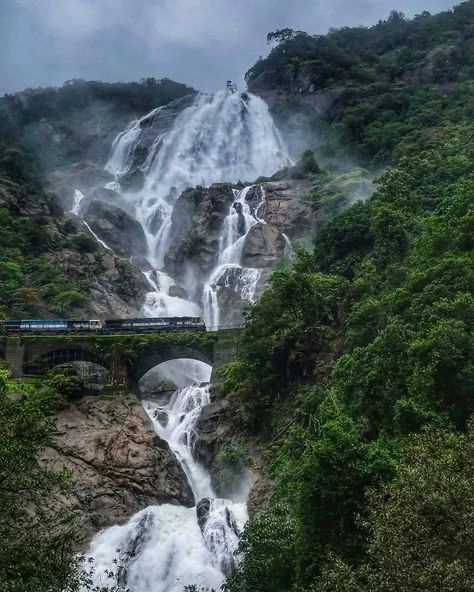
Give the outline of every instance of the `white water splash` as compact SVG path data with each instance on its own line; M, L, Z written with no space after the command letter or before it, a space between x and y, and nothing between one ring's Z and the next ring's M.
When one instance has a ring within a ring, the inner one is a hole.
M99 533L92 542L87 554L93 557L96 571L99 576L107 570L112 571L121 582L134 592L182 592L184 586L194 585L208 589L218 590L234 564L239 532L247 519L246 504L214 498L209 473L194 460L192 454L195 426L202 409L210 400L208 384L193 384L177 390L168 405L162 406L149 402L144 402L144 407L153 423L156 433L167 441L183 468L196 500L204 499L204 509L198 525L197 509L170 505L152 506L134 515L127 524L110 528ZM184 380L210 378L210 368L204 375L202 365L193 364L186 360L178 360L172 373L174 377L185 376ZM112 581L103 580L102 585L113 587ZM121 550L117 558L117 549Z
M200 309L199 305L183 298L169 295L169 291L175 283L171 277L165 273L152 270L143 273L154 290L146 294L143 309L144 316L154 317L177 316L200 316Z
M290 158L265 103L259 98L249 93L240 94L221 91L212 95L199 94L191 106L183 110L175 119L171 128L165 132L161 129L156 130L156 136L150 145L155 120L161 109L156 109L141 119L133 122L114 141L106 169L117 177L112 187L118 190L144 229L148 247L147 257L155 269L161 270L169 244L172 212L175 202L184 189L199 185L208 186L216 182L235 182L271 174L290 163ZM160 288L158 297L149 295L144 310L145 314L175 314L177 303L168 299ZM144 185L139 191L127 191L120 189L120 177L134 169L138 164L144 176ZM230 227L228 240L223 245L223 250L230 247L219 263L240 263L240 257L234 252L243 246L244 237L237 245L232 237L238 228ZM264 219L264 207L256 209L254 216L249 213L244 191L239 201L244 211L245 223L254 224ZM140 163L137 155L143 148L146 136L147 156ZM236 211L229 223L238 222L238 215Z
M85 197L82 192L78 191L80 190L75 190L74 193L74 200L72 208L69 213L75 214L73 215L79 216L82 202L85 198Z

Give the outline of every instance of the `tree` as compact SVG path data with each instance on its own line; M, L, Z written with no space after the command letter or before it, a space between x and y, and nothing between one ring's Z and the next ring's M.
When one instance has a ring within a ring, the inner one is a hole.
M461 434L431 429L412 438L406 450L394 480L383 487L379 492L375 491L369 496L370 516L368 523L371 538L369 553L373 563L373 582L378 592L445 592L449 590L460 592L471 592L474 588L474 522L472 518L474 514L474 424L470 423L467 433Z
M304 151L301 157L299 165L302 171L305 176L321 174L321 170L316 160L315 155L313 151L308 149Z
M259 516L246 526L239 542L238 552L244 560L233 573L224 586L225 592L286 592L291 586L295 564L295 546L296 524L290 509L286 506L280 505Z
M62 489L67 486L67 475L47 470L38 465L37 456L41 448L48 444L51 425L43 406L42 400L27 392L20 397L13 398L7 393L8 379L6 371L0 371L0 430L2 434L0 441L0 505L2 509L0 516L0 592L49 592L66 588L75 574L75 565L71 558L74 544L77 540L77 533L71 520L57 499Z
M296 36L303 33L300 31L296 31L292 29L288 28L284 28L267 34L267 44L275 43L278 44L284 43L292 39Z

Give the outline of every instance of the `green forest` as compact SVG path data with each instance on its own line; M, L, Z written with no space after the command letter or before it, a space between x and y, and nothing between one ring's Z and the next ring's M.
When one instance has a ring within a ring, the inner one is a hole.
M303 70L319 89L345 87L336 104L326 114L311 114L303 103L304 92L291 91L276 115L289 121L296 112L300 124L324 136L314 155L307 152L299 165L299 173L317 182L323 174L316 161L349 149L357 164L378 173L376 191L368 200L355 202L321 226L310 249L300 248L293 263L274 272L261 299L247 310L237 361L226 366L218 395L231 401L243 437L265 449L263 467L274 485L268 509L250 519L240 539L239 554L242 560L225 585L226 592L473 592L474 588L474 96L474 4L471 0L448 12L433 16L426 12L410 20L397 12L371 28L342 28L321 37L287 29L268 34L273 49L247 72L248 90L288 89ZM89 573L79 578L71 553L78 535L70 516L62 515L54 501L70 483L71 476L38 469L35 458L53 430L51 415L74 384L62 377L49 376L42 385L14 385L0 370L0 502L0 592L36 592L73 591L92 584ZM37 313L45 310L67 315L81 297L81 283L64 288L64 278L48 261L46 254L79 240L78 250L88 253L95 245L20 216L0 205L0 268L0 315ZM22 123L5 112L0 115L0 185L26 192L52 210L56 201L43 193L33 154L18 133ZM34 110L57 109L86 83L78 82L53 92L56 102L33 100ZM156 81L136 88L133 106L147 108L155 99ZM32 523L24 500L48 509L46 530ZM87 86L87 93L113 93L119 109L125 99L120 86ZM165 88L162 104L190 89Z
M271 72L273 85L283 84L284 73L309 62L319 82L328 85L350 80L352 87L349 103L326 116L325 127L348 139L359 158L367 163L392 165L377 179L377 190L369 200L353 204L333 219L315 236L312 251L300 250L293 266L273 273L268 290L247 313L239 360L227 367L222 391L238 405L244 430L265 445L265 464L275 486L268 510L250 520L239 543L243 561L226 584L226 592L363 592L466 591L474 589L474 521L474 423L474 335L474 128L472 124L472 94L474 54L474 2L464 2L455 11L431 17L426 12L410 22L397 12L371 29L341 29L323 37L285 30L268 36L279 44L247 73L250 87L262 72ZM433 65L432 84L408 83L405 74L433 48L449 48L457 60Z

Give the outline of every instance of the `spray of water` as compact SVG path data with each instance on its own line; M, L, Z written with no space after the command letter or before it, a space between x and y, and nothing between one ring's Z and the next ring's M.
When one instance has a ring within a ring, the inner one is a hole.
M156 138L149 144L161 109L157 109L133 123L115 139L106 168L117 180L108 186L118 190L145 230L148 248L147 256L155 269L160 271L169 245L172 211L177 198L184 189L199 185L208 186L216 182L235 182L271 174L290 162L288 153L265 103L259 98L249 93L240 94L222 91L212 95L198 95L191 106L185 109L176 117L171 128L165 131L157 123ZM235 203L241 210L241 214L233 204L225 221L217 265L208 278L201 303L206 321L212 325L219 318L217 293L214 287L227 271L222 265L239 266L245 236L253 225L265 218L265 194L261 190L262 202L252 214L245 198L251 186L235 194ZM168 296L165 290L167 278L159 278L158 289L148 295L145 306L145 314L168 315L182 314L183 302ZM145 160L139 164L144 176L143 188L135 191L120 189L120 178L135 169L145 142L148 146ZM245 287L238 294L244 298L255 293L255 287L259 276L254 271L240 273L237 285ZM245 233L238 234L239 218L242 214L245 222ZM232 282L228 279L221 280L231 286ZM195 309L188 300L188 307Z
M182 592L184 586L194 585L217 591L234 565L239 533L247 518L246 504L215 498L209 473L193 459L192 450L195 437L195 427L203 406L209 403L210 399L208 383L199 382L210 377L210 368L187 360L177 360L169 364L168 371L178 382L181 378L187 385L177 390L167 405L161 406L151 402L144 402L144 407L152 422L157 435L166 440L182 467L193 492L198 507L188 508L166 504L149 507L133 516L127 524L110 528L98 534L92 542L87 554L93 557L97 575L109 571L116 573L116 578L134 592ZM105 585L114 586L110 581L104 580Z

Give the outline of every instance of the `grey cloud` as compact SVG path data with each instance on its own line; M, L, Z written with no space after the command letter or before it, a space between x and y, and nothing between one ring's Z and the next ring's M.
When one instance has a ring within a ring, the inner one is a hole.
M433 13L451 8L453 0L307 0L0 0L0 37L2 41L2 60L0 66L0 93L16 91L27 87L55 85L72 78L79 78L112 81L137 80L145 76L168 77L207 91L222 87L226 79L232 79L242 85L243 75L259 56L267 54L266 33L279 28L288 27L324 34L330 27L370 25L387 16L391 9L400 10L410 16L427 9Z

